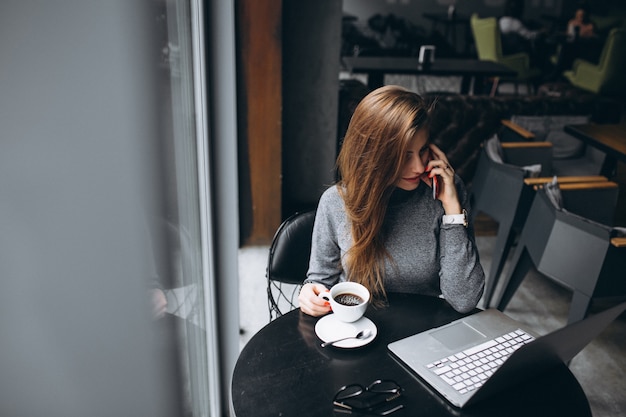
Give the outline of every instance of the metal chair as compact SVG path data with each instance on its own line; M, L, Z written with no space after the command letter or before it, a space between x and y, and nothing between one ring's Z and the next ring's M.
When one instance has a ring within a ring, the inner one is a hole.
M626 280L624 274L626 263L626 238L615 237L615 229L611 227L619 189L617 184L609 181L603 183L585 184L560 184L556 194L545 187L536 192L507 275L504 280L504 289L497 302L497 308L503 311L528 273L533 267L539 272L573 291L573 295L568 317L568 324L584 318L593 297L626 296Z
M270 317L270 321L297 307L297 296L308 271L313 227L316 213L314 210L295 214L284 220L279 227L273 238L269 251L268 264L266 270L268 306Z

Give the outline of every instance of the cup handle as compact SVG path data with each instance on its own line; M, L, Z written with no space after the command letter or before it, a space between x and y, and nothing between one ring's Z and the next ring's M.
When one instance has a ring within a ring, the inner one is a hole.
M323 299L327 301L330 301L330 291L323 291L325 292L320 292L318 295L318 297Z

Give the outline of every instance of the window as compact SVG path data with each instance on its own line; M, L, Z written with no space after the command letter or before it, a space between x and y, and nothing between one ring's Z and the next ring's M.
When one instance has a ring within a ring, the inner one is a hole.
M177 338L181 365L182 399L186 416L218 415L220 388L217 354L217 332L214 299L212 245L213 234L211 228L211 198L208 179L210 174L207 133L207 112L204 97L206 75L202 64L204 44L200 2L185 0L167 0L162 3L156 20L161 32L159 66L163 91L161 127L165 133L162 148L164 172L163 181L165 192L165 217L162 221L162 229L167 236L169 258L166 267L169 278L163 287L167 300L167 312L177 318Z

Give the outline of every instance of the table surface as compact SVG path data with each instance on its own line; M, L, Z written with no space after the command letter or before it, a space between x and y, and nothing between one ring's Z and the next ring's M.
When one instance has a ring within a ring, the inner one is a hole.
M420 66L418 58L412 57L344 57L343 59L348 70L355 72L379 72L405 74L459 75L476 75L493 76L512 77L516 75L516 71L496 62L473 59L449 58L436 58L432 64L427 68Z
M591 416L589 404L581 386L565 365L559 366L535 379L521 383L489 399L462 410L455 408L409 372L392 357L387 348L389 343L428 329L448 323L463 316L451 308L444 300L434 297L404 294L389 294L389 307L375 309L370 306L365 315L377 325L378 335L369 345L354 349L322 348L313 328L318 319L302 313L297 309L273 321L258 332L243 349L235 367L232 384L232 400L236 417L293 416L299 417L345 415L333 411L332 399L336 391L343 386L354 383L365 385L377 379L393 379L405 390L400 400L406 407L392 414L393 417L462 415L473 416Z
M626 162L626 125L620 124L586 124L584 125L569 125L565 126L564 130L576 137L616 158Z

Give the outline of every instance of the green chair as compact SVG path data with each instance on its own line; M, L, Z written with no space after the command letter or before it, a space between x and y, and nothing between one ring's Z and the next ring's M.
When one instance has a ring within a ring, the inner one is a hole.
M626 72L626 29L622 28L615 28L610 31L601 53L599 61L597 65L582 59L575 60L571 70L563 72L563 75L569 80L571 84L577 87L594 93L606 95L622 95L626 93L626 78L624 75Z
M477 53L479 59L497 62L517 71L517 76L514 78L504 78L496 79L492 91L492 96L496 92L499 82L514 82L516 94L519 92L518 87L520 83L525 83L530 91L534 91L535 83L541 74L539 69L530 67L530 56L526 53L517 53L504 56L502 52L501 35L496 17L479 18L477 14L473 14L470 19L470 23Z

